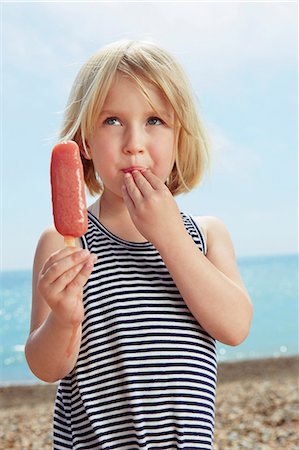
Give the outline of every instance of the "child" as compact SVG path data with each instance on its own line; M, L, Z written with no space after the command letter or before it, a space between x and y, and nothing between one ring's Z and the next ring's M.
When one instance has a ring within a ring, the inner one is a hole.
M96 53L81 69L74 84L66 111L61 140L74 139L80 146L86 184L91 194L102 194L89 209L89 230L77 243L77 247L64 248L63 239L54 228L46 229L37 246L33 274L33 296L31 329L26 348L26 355L30 368L37 377L48 382L60 381L56 399L54 419L54 449L109 449L136 450L211 449L213 439L216 368L215 339L229 345L239 345L248 335L252 313L251 302L239 274L230 237L222 222L212 217L194 218L180 212L173 195L188 191L201 179L208 162L207 140L197 115L189 86L182 69L167 52L150 43L121 41L108 46Z

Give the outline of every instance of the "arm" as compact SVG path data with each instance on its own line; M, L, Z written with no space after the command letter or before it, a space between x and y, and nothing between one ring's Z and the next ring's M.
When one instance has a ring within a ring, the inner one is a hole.
M232 243L228 231L222 222L215 218L207 217L200 220L206 233L207 251L206 258L201 252L187 232L182 232L175 238L168 237L158 244L158 249L180 292L191 312L205 330L218 341L228 345L238 345L248 336L252 314L252 305L250 299L241 279L237 266Z
M83 287L92 269L94 260L88 251L84 254L80 248L72 247L64 248L63 237L57 233L55 229L51 228L45 231L39 241L34 260L32 284L32 307L30 333L25 349L25 354L29 367L36 376L46 382L53 382L67 375L73 368L78 355L81 337L81 325L84 315L82 300Z
M134 173L132 177L126 175L123 195L133 222L138 230L153 243L158 250L189 309L201 325L211 336L227 345L239 345L248 335L252 314L252 305L238 271L231 239L225 227L219 220L212 218L204 218L204 227L207 231L207 257L204 256L184 227L178 208L171 194L165 185L153 174L149 171Z

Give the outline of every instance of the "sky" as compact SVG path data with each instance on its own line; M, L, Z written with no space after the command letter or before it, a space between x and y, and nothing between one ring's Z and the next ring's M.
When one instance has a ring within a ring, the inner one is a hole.
M225 223L231 235L237 257L294 253L298 252L297 225L298 77L298 2L112 2L1 2L2 39L1 44L1 234L1 270L31 269L38 238L43 230L53 223L49 169L51 151L57 140L63 113L72 83L82 64L101 46L120 39L144 39L153 41L172 53L185 69L194 91L199 111L212 143L212 170L199 187L176 198L181 210L189 214L217 216ZM95 200L88 197L88 204Z

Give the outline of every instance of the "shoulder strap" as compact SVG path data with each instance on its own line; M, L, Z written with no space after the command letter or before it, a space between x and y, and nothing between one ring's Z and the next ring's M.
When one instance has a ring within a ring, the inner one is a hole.
M207 245L205 237L205 235L199 221L199 218L191 215L189 215L190 219L192 222L202 242L203 246L203 252L205 256L207 252Z

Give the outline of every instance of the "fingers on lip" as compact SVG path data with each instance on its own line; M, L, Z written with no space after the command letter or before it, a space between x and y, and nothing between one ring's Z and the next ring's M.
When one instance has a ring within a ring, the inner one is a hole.
M143 168L139 167L141 168L137 167L139 168L133 168L123 169L121 170L125 173L130 173L135 172L137 171L142 173L143 172L147 170L147 168Z

